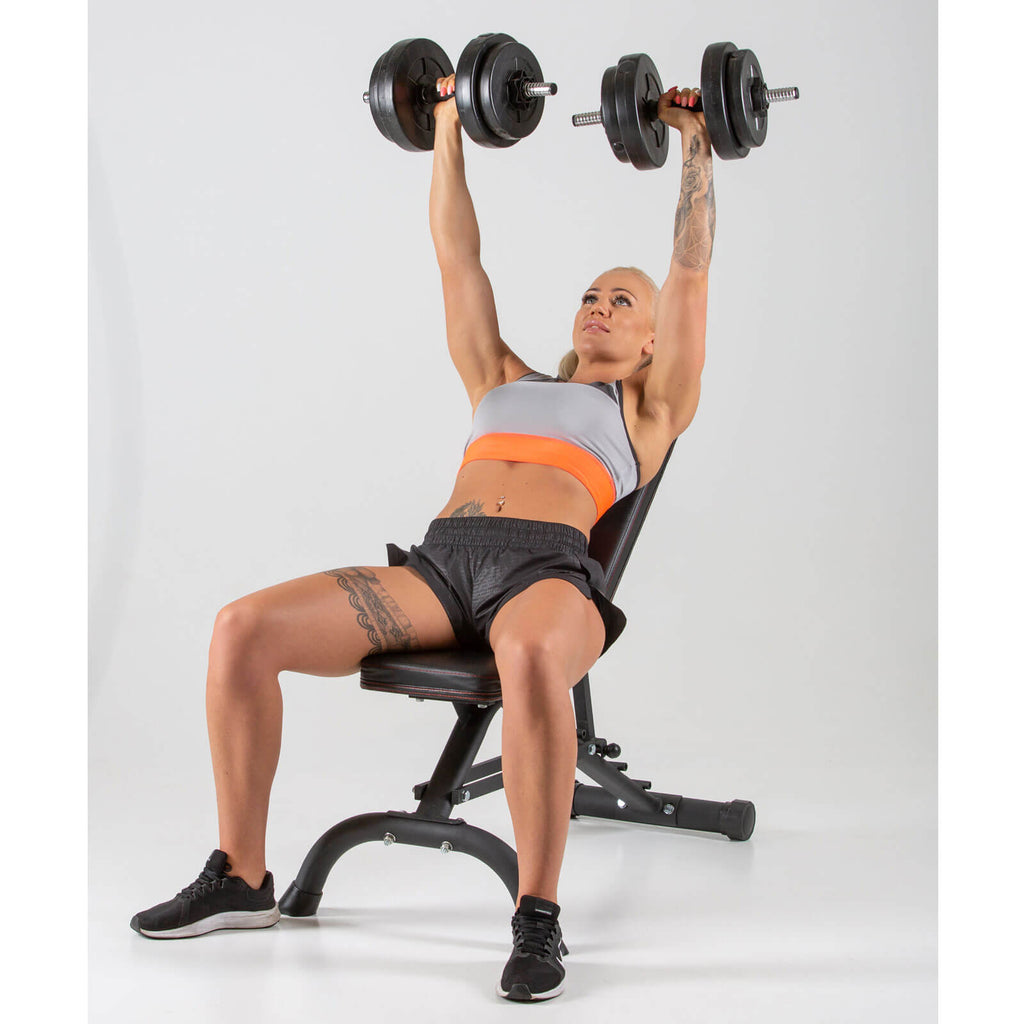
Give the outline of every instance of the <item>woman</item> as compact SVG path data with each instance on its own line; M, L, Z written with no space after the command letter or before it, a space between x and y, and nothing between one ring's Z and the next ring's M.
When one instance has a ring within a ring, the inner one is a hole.
M559 379L532 370L500 338L491 285L479 261L479 231L465 178L460 125L455 102L437 104L429 222L442 278L449 350L473 405L473 429L450 500L410 552L388 544L389 566L340 568L269 587L227 604L216 617L209 654L207 716L217 795L220 844L197 879L171 900L134 916L130 926L148 938L185 938L221 928L268 927L280 919L264 854L269 795L280 752L282 718L281 671L339 677L358 673L363 657L378 651L480 646L492 649L503 687L502 771L518 854L519 892L513 923L514 949L497 986L499 995L518 1000L546 999L563 991L557 884L570 820L577 747L571 690L619 634L626 618L604 595L601 566L586 555L590 529L611 503L655 477L672 442L689 424L696 410L704 353L707 277L715 225L710 146L702 115L689 111L699 91L671 89L659 99L659 117L682 133L684 167L671 266L661 293L644 273L620 267L599 276L584 295L573 326L573 351L563 359ZM453 75L437 85L444 97L455 91Z

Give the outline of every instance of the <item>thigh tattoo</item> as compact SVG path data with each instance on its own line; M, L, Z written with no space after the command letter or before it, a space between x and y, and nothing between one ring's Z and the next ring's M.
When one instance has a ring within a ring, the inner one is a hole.
M419 647L418 635L411 621L373 572L358 568L344 568L325 571L325 575L336 577L339 586L348 593L350 605L355 609L360 627L364 629L371 644L370 655L388 650L409 650Z

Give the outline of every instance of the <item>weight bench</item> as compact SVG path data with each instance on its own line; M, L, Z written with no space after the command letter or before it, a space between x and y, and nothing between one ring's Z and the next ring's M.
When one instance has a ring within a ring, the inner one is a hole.
M344 852L362 843L382 840L386 845L405 844L470 854L497 873L515 902L519 894L517 853L499 837L451 816L455 807L502 788L501 757L473 763L490 723L501 704L501 686L492 651L449 650L373 654L361 661L361 687L426 700L450 701L458 717L429 780L413 787L416 810L365 813L350 817L328 829L312 846L278 906L288 916L315 916L329 872ZM627 777L619 745L595 734L588 673L573 688L578 743L577 768L598 785L576 784L570 817L589 816L723 834L733 841L748 840L754 828L755 808L750 801L713 802L651 791L651 782ZM612 599L674 447L673 441L658 473L648 484L617 502L598 520L591 532L589 552L605 569L607 596Z

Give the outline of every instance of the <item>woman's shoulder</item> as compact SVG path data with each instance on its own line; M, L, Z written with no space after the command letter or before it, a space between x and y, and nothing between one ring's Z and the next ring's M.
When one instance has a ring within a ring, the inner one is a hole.
M538 373L513 352L510 351L506 358L504 365L504 383L512 383L526 376L531 376Z
M523 372L516 374L508 374L506 377L506 383L513 383L519 381L557 382L560 379L544 372L532 370L527 368Z

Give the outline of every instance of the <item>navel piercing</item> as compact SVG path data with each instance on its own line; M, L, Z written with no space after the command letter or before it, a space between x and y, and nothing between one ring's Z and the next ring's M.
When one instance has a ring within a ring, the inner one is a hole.
M501 511L506 499L505 496L501 496L498 501L497 506L497 511Z

